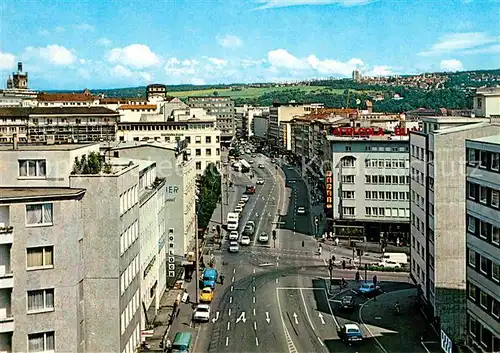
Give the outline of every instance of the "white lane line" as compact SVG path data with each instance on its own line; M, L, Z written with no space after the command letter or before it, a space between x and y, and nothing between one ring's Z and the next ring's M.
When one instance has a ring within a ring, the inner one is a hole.
M371 298L360 306L358 314L359 322L363 325L365 329L368 333L375 341L378 346L379 346L383 353L388 353L387 351L382 345L377 338L373 335L371 331L365 323L362 316L362 310L366 304L371 303L369 302L373 301L373 298Z
M325 266L328 266L328 264L326 260L326 259L323 258L323 263L324 261Z
M233 274L235 274L236 270L237 269L233 269Z
M256 310L257 309L253 308L253 313L254 317L256 314Z
M287 343L289 353L298 353L298 352L289 333L284 320L280 302L279 297L279 291L277 287L276 291L276 295L279 313L280 313L280 318L282 323L282 327L284 332Z
M253 302L255 305L256 300L255 295L253 298Z
M231 299L229 301L231 305L233 301L233 299L232 295L229 299Z
M256 346L258 347L259 346L259 342L257 337L255 337Z
M254 322L254 330L257 331L257 324L258 323Z
M256 292L256 288L257 287L253 286L253 292Z
M232 286L231 285L230 291L233 292L234 287Z
M235 279L234 275L232 278L232 282L234 283Z
M229 337L226 337L226 343L225 341L227 347L229 344Z
M229 332L230 328L230 322L228 322L227 325L227 329Z
M329 309L331 315L337 327L337 329L340 329L340 326L335 316L331 307L330 302L331 301L327 300L327 302ZM328 299L328 295L326 290L324 288L323 290L325 295L327 299Z
M323 347L324 345L324 344L321 338L318 336L317 338L319 342Z
M300 290L300 294L304 305L306 315L309 322L313 330L316 331L316 330L313 324L307 308L307 306L302 290Z
M231 316L231 309L229 309L228 312L228 316Z
M277 283L275 284L278 284L279 280L277 277L275 282Z

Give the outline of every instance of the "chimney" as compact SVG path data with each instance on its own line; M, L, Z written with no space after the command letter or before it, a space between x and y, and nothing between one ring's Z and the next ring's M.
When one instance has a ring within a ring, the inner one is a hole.
M23 68L22 67L22 62L18 62L18 72L22 72Z
M17 133L14 133L13 136L13 150L17 150L18 148L18 146Z

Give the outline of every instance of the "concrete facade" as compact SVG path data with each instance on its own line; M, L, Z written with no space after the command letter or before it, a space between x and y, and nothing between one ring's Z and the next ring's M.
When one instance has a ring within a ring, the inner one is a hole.
M235 136L236 130L234 121L235 115L234 101L230 97L216 96L203 96L199 97L189 97L187 103L190 108L202 108L210 115L216 116L217 123L217 127L221 132L221 140L224 142L230 142Z
M474 105L474 112L476 116L481 117L500 117L500 87L489 87L487 88L477 88L473 103Z
M423 131L410 133L410 149L411 181L410 185L411 209L411 277L419 289L421 299L425 305L425 312L436 326L441 329L457 344L465 342L466 313L465 296L466 285L465 236L466 229L465 218L465 139L486 136L500 132L500 126L492 125L485 119L454 117L423 117Z

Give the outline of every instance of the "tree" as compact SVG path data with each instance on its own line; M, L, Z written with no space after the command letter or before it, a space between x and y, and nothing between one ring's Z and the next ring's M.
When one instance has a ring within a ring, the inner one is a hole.
M198 224L199 228L207 228L218 201L221 194L221 178L214 163L209 163L202 176L199 184L200 190L198 206L197 213L198 211Z

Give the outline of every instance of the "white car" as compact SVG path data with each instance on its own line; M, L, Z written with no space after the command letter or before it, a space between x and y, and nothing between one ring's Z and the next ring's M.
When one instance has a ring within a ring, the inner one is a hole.
M269 240L269 236L265 233L261 233L258 238L258 242L265 243L267 243Z
M196 308L194 312L193 320L197 322L208 322L210 319L211 309L210 311L210 306L206 304L199 304Z
M306 213L305 208L306 207L301 207L303 206L299 207L298 206L297 213L298 214L304 214Z
M241 197L241 201L246 202L244 203L248 202L249 198L249 197L248 195L244 195Z
M378 266L382 267L391 268L401 268L401 266L400 264L393 261L384 261L379 263L378 262Z
M256 182L257 185L263 185L265 181L264 179L258 179Z
M239 232L234 230L229 233L229 240L238 240L239 236Z
M245 201L241 200L239 201L237 206L242 206L240 207L244 208L246 204Z
M235 213L241 213L243 210L242 206L238 205L235 207Z
M241 245L250 245L251 242L250 237L246 236L242 236L240 241Z
M237 242L235 241L231 241L229 244L229 246L228 251L232 253L238 253L239 251L239 246Z

